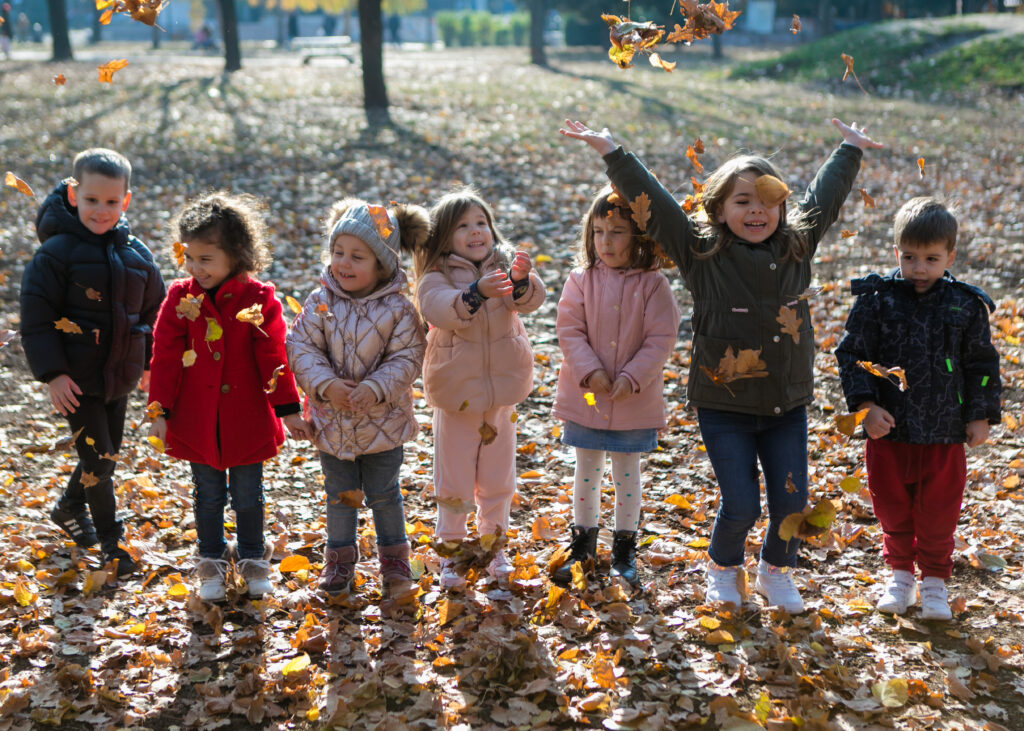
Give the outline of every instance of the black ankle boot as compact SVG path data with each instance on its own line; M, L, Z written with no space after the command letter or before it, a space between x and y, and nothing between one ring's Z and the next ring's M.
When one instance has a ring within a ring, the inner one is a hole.
M585 563L587 559L596 560L596 546L600 527L587 528L575 525L571 525L572 536L569 548L571 554L562 565L552 575L552 579L556 584L567 585L572 579L572 566L577 562Z
M638 586L640 582L637 574L636 561L636 547L637 531L615 531L613 535L612 558L612 564L609 574L610 578L620 577L626 581L632 586Z

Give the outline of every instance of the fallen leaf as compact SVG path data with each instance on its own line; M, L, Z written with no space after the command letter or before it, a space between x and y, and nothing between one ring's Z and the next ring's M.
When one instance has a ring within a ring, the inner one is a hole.
M191 294L187 294L181 298L175 309L178 319L185 318L191 321L195 321L200 315L201 307L205 294L201 293L197 298Z
M282 559L278 566L278 570L283 573L311 569L311 565L308 558L300 554L293 554Z
M71 334L82 334L82 328L65 317L58 319L54 324L57 330L63 332Z

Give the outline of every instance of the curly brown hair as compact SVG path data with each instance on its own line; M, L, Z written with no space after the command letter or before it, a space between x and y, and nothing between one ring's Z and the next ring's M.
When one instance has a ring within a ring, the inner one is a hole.
M171 225L174 238L185 243L196 240L217 246L228 255L233 264L233 273L258 273L267 267L272 260L263 213L266 207L262 201L249 194L236 194L221 190L210 193L187 203L178 211Z

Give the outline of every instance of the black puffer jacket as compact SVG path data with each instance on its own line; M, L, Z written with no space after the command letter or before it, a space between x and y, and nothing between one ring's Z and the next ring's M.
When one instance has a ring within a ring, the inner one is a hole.
M1000 420L1000 395L999 356L991 342L988 311L996 306L980 288L957 281L948 273L921 296L894 271L887 278L876 274L851 282L852 292L858 296L846 324L847 332L836 351L844 393L851 412L865 401L873 401L888 411L897 424L885 438L895 441L919 444L961 443L966 439L966 423L980 419L996 425ZM904 392L888 380L875 376L857 365L858 359L888 367L903 367L909 388Z
M24 270L21 292L21 330L23 346L34 376L45 383L62 374L70 375L86 395L102 397L109 401L127 394L136 385L151 357L152 328L166 289L148 247L131 235L127 220L123 215L117 225L104 235L93 234L79 220L76 209L68 203L65 183L61 183L46 199L37 214L36 229L41 244ZM81 333L61 332L54 323L65 317L81 329Z

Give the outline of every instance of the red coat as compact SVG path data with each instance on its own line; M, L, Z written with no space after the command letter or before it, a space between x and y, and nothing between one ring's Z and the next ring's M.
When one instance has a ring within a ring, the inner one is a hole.
M173 281L155 324L149 402L157 401L169 413L166 449L171 456L223 470L229 467L256 463L275 456L284 439L283 425L272 407L299 403L294 378L288 367L284 341L287 328L272 284L260 282L244 274L226 280L216 292L215 301L192 278ZM259 327L236 319L236 313L255 304L261 305L264 321ZM177 312L180 303L189 294L196 298L203 294L199 315L192 319ZM206 340L210 319L224 331L221 338ZM277 366L283 366L274 391L268 395L265 390ZM191 349L196 355L194 364L185 367L182 356Z

